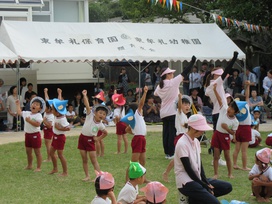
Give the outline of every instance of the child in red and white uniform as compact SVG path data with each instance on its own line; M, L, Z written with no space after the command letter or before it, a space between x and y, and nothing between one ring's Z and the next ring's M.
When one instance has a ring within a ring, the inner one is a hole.
M106 117L109 112L108 108L104 105L100 104L95 105L92 111L89 104L86 90L82 90L84 104L86 108L86 118L80 135L78 141L78 149L80 150L81 158L82 156L83 168L85 173L85 177L82 181L86 181L90 180L90 176L88 170L88 154L93 166L96 171L100 172L100 168L97 160L96 151L96 143L97 143L105 137L107 136L107 132L103 123L103 121ZM97 135L99 130L100 130L102 134L98 137Z
M125 109L124 105L126 104L126 100L123 95L124 94L120 94L114 93L116 94L112 95L112 100L115 108L114 111L114 117L113 119L116 125L116 133L118 138L117 143L117 150L116 154L120 154L121 153L121 149L122 139L124 142L124 153L127 153L128 147L128 139L126 135L126 124L119 120L125 116Z
M41 141L40 126L43 120L41 113L43 113L45 109L45 103L43 99L39 97L35 97L31 100L30 105L30 107L31 111L21 111L20 102L19 100L16 100L16 104L17 110L18 115L23 117L24 121L25 141L26 152L27 156L28 164L25 169L29 170L32 169L32 161L33 163L32 150L34 149L37 161L37 166L35 170L33 171L37 172L41 171L42 157L40 149L41 147Z
M175 121L175 125L177 132L176 131L176 136L174 140L174 145L176 146L177 141L181 138L184 133L188 131L187 127L188 123L188 118L186 114L190 111L191 106L192 102L191 97L190 97L186 95L179 94L178 106L178 110L176 114ZM174 166L174 160L171 160L168 165L167 168L163 174L163 179L165 182L169 182L168 180L168 176L170 172Z
M222 99L218 93L217 90L217 84L214 84L214 93L217 99L219 106L220 104L219 116L216 127L216 129L213 134L211 144L214 148L214 157L213 161L214 171L214 175L213 179L217 179L218 177L218 170L220 155L220 150L224 150L224 156L226 160L228 171L228 177L233 179L231 162L230 155L230 139L231 141L229 134L233 135L235 141L235 132L238 128L239 123L235 116L239 111L238 107L234 101L229 104L228 106L222 103Z
M260 132L256 129L257 122L256 121L252 121L251 128L251 141L249 141L249 148L253 148L258 146L262 146L260 144L262 140Z
M57 161L57 159L55 153L57 150L58 158L60 159L62 166L63 172L59 175L62 176L68 176L67 162L66 159L63 154L65 144L66 140L65 132L70 130L70 125L67 120L65 116L66 112L67 112L66 107L68 100L64 100L55 99L51 100L48 100L49 104L51 104L55 118L53 127L53 131L54 135L53 136L53 140L50 149L50 155L52 160L53 166L53 170L48 174L53 174L58 172ZM60 95L61 90L59 88L58 91Z

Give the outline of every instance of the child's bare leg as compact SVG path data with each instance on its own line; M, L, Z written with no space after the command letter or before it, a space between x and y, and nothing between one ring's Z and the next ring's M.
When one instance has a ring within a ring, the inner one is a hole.
M32 154L32 148L30 147L26 147L27 161L28 163L26 167L24 168L27 170L33 169L32 168L33 157Z
M95 145L97 157L100 157L101 155L101 148L100 143L101 142L97 141L96 140Z
M242 169L238 166L237 165L237 160L239 152L241 147L241 143L240 142L236 142L235 145L235 149L233 153L233 168L236 169Z
M123 135L117 135L117 152L115 153L120 154L121 150L122 136Z
M37 168L33 171L37 172L41 171L42 157L41 151L40 150L42 149L38 148L35 148L34 151L36 156L37 162Z
M272 197L272 187L266 187L266 191L267 190L265 198L266 202L270 202L270 197Z
M103 157L104 156L104 152L105 146L103 140L104 139L100 140L100 143L99 141L100 145L101 152L100 156Z
M49 139L44 139L45 144L47 153L47 159L43 161L45 162L47 162L51 161L50 150L51 142L53 142Z
M232 174L232 166L230 156L230 150L224 150L224 155L226 162L228 170L228 177L230 178L234 178Z
M59 175L62 176L68 176L67 162L63 154L63 150L57 150L58 156L61 162L63 170L63 173Z
M83 169L85 174L85 178L81 180L86 181L90 180L90 176L88 170L88 162L87 151L83 150L80 150L80 152L83 164Z
M242 142L241 146L242 160L242 165L243 165L242 169L246 171L250 171L251 169L247 167L247 154L248 146L248 142Z
M218 179L218 172L219 162L220 156L220 152L219 148L214 147L214 156L213 160L214 174L213 179Z
M56 149L55 151L54 147L51 146L50 149L50 156L52 160L53 168L54 169L50 172L49 173L49 174L53 174L58 172L57 161L57 159L55 153Z
M168 165L166 169L163 174L163 179L165 182L169 182L168 177L169 174L172 169L173 169L174 165L174 160L171 160Z
M124 153L127 153L128 147L128 139L126 134L125 134L121 137L123 137L124 145Z
M257 201L260 202L265 202L265 199L262 197L261 197L260 193L262 189L261 186L253 186L253 182L251 188L252 186L252 192L253 192L255 196Z
M100 168L99 164L97 160L96 153L95 151L89 151L89 157L91 161L94 168L94 170L98 171L99 172L100 172Z

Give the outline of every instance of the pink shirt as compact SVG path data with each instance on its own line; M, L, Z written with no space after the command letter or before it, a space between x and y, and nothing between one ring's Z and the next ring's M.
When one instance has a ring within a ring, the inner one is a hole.
M209 97L210 97L211 100L213 104L213 109L212 114L216 114L219 113L220 107L220 106L215 95L214 90L214 86L213 86L216 82L217 86L216 89L220 97L221 97L223 107L225 105L227 105L227 101L225 95L225 93L223 85L223 81L221 77L219 77L215 80L211 80L211 81L210 85L206 88L205 95Z
M185 133L178 141L175 148L174 161L174 168L177 188L181 188L188 182L189 182L193 181L185 170L185 169L180 159L180 158L184 157L188 157L192 168L195 173L199 178L201 181L201 175L200 177L201 171L201 161L200 157L201 149L200 144L198 139L196 138L193 140Z
M177 111L177 106L176 102L178 97L179 92L179 88L180 84L183 80L183 76L180 74L178 75L172 79L168 80L164 80L164 87L161 89L158 85L157 88L155 90L154 94L155 96L159 96L161 98L162 104L161 102L160 117L163 118L169 116L175 115Z

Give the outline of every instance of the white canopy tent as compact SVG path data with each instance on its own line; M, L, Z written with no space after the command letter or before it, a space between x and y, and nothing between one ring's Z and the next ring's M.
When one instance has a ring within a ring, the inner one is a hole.
M155 24L121 23L63 23L41 22L3 21L0 30L1 41L10 49L19 56L19 60L35 62L51 62L55 61L60 62L82 62L95 60L96 61L120 61L124 60L131 61L167 61L189 61L194 54L199 61L208 60L227 60L231 59L233 55L233 51L239 51L239 59L245 59L245 55L221 29L215 24Z
M0 63L4 64L9 63L14 63L18 58L16 54L14 53L2 43L0 41Z

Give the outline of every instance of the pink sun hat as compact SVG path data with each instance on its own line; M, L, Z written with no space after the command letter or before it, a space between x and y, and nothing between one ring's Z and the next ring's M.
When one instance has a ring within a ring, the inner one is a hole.
M268 164L270 161L271 154L272 150L269 148L264 148L262 149L257 151L256 154L257 158L262 162L266 164Z
M177 70L173 70L168 67L161 75L161 77L166 74L173 73Z
M101 172L95 171L96 175L97 176L95 180L99 177L100 177L99 184L99 189L101 190L105 190L113 188L115 184L114 178L113 178L112 174L111 174L107 172L99 171Z
M228 93L225 93L225 98L231 97L233 101L233 97Z
M213 74L221 76L223 73L224 72L222 68L218 69L217 69L211 72L212 75L215 75Z
M188 126L189 126L195 129L196 130L201 131L205 131L212 130L212 128L207 124L206 119L205 117L199 114L193 114L195 115L191 115L188 120Z
M122 106L126 103L126 99L124 98L123 94L114 94L113 96L112 94L112 99L113 103L117 105Z
M161 203L165 200L168 193L168 189L162 184L160 182L154 181L156 182L151 182L149 183L144 187L139 190L143 192L144 192L147 200L152 203Z

